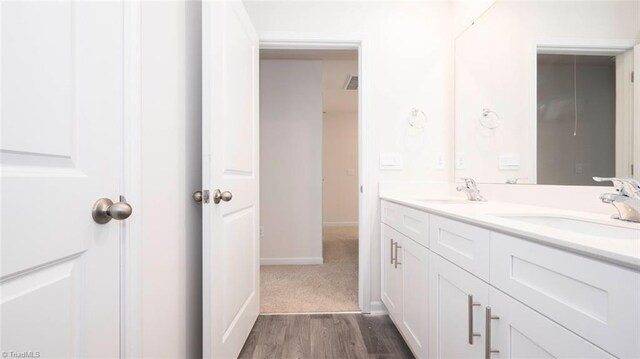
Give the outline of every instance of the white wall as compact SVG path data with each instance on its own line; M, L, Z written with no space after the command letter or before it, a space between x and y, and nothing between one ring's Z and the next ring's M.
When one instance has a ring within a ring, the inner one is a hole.
M452 3L446 2L259 2L245 1L245 6L260 37L264 38L273 33L335 37L352 37L361 38L365 41L366 52L363 59L367 73L360 73L371 86L364 93L366 103L362 104L365 116L366 129L363 135L367 140L364 149L370 176L367 183L363 183L368 206L363 214L368 218L371 243L371 299L374 309L380 308L380 265L378 184L380 180L450 180L448 163L442 170L436 170L436 152L442 152L448 157L452 152L452 126L453 40L451 34ZM421 148L407 146L407 117L414 106L426 111L429 118ZM380 151L399 153L404 156L404 168L399 171L379 171L379 155Z
M142 281L140 290L141 314L141 342L138 349L141 357L154 358L194 358L202 356L202 338L201 209L191 198L191 192L201 188L201 101L200 4L196 2L141 2L141 30L141 127L142 195L140 208L134 208L134 215L138 215L142 223L141 243L142 259L140 266Z
M615 43L621 40L633 40L639 31L640 21L638 10L640 3L636 1L618 2L574 2L556 1L520 2L498 1L456 40L456 75L455 79L456 103L456 151L466 158L466 169L456 170L456 177L473 177L480 181L502 183L509 177L524 177L534 181L535 157L536 83L535 69L536 44L558 41L567 41L577 45L591 41ZM502 122L501 126L492 132L479 126L478 119L483 108L490 108L499 114ZM519 170L498 170L498 156L502 153L520 153L521 164Z
M323 221L326 226L339 225L355 225L358 221L358 119L357 113L329 113L324 114L323 126Z
M458 35L464 31L498 0L456 0L454 3L453 12L454 34Z
M323 121L323 221L325 225L355 225L358 221L358 185L358 90L345 90L344 86L348 75L358 75L358 60L330 60L324 59L322 63L323 71L323 108L324 112Z
M260 182L261 224L264 235L261 242L261 264L301 264L322 263L322 62L313 60L260 60Z

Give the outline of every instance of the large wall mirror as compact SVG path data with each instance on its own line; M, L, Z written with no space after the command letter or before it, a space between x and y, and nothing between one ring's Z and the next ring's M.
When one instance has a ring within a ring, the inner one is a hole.
M455 178L472 177L478 182L562 185L599 185L591 177L640 177L640 79L631 79L640 62L640 1L533 1L529 2L497 1L455 39Z

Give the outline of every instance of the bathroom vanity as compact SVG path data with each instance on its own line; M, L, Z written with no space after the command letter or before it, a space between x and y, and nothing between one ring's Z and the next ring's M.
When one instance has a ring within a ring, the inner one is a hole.
M537 358L557 357L588 358L640 358L640 224L617 221L603 215L497 202L474 202L463 199L419 199L397 196L381 196L381 296L394 323L418 358Z

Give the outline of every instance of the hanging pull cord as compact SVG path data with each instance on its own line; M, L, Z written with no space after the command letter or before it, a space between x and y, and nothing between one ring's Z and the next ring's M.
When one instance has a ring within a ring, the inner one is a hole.
M574 74L573 78L574 82L574 130L573 137L577 136L578 118L577 94L577 57L578 56L574 55Z

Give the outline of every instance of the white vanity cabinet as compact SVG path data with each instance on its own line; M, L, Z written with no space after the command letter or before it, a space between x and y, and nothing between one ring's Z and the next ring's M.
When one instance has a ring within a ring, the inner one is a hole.
M448 218L440 212L436 214L383 201L382 228L383 261L382 298L394 322L417 357L422 358L479 358L489 359L512 358L640 358L640 272L549 245L497 232L486 226L482 227ZM394 228L401 227L421 241L414 240ZM408 231L405 223L412 223L418 231ZM405 213L412 219L404 222Z
M415 354L419 357L427 357L428 329L428 286L429 250L409 238L405 238L403 242L399 257L402 276L402 314L399 319L400 321L400 330L403 334L405 339Z
M428 264L429 254L427 248L421 245L387 225L382 224L382 274L381 297L391 317L407 343L417 357L422 358L427 358L428 326Z
M402 293L402 267L396 264L396 256L397 246L402 246L402 235L392 228L387 225L383 224L382 227L382 273L381 294L382 300L386 307L389 314L394 321L402 314L402 301L401 297Z
M481 280L433 252L430 255L429 278L429 357L441 359L458 358L482 358L484 351L484 335L485 325L484 308L488 305L489 295L489 285Z
M490 324L485 331L485 341L483 345L487 344L483 351L490 350L487 358L497 359L504 358L534 358L538 359L551 358L579 358L583 359L598 358L616 358L574 333L557 324L551 320L500 291L494 288L490 288L489 301L490 306L484 308L484 315L486 319L489 313L494 319L489 320Z

